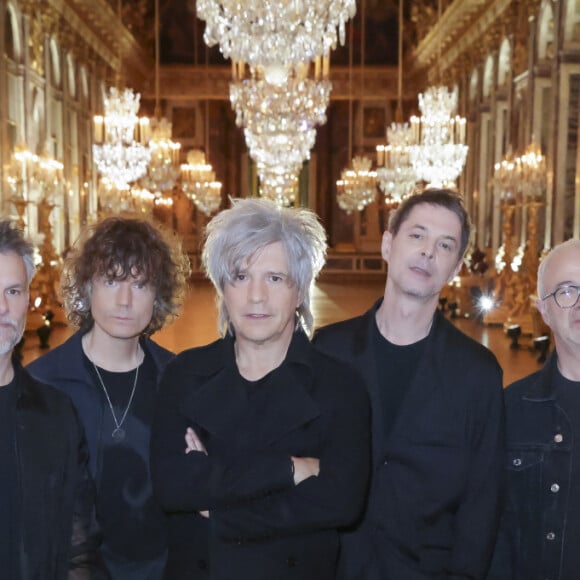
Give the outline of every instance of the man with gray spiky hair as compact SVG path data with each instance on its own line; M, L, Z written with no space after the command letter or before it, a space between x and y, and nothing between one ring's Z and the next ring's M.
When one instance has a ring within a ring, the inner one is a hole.
M74 580L105 577L97 553L93 484L88 474L88 454L82 428L70 399L55 389L35 381L12 355L24 332L29 301L29 286L34 273L33 248L12 221L3 218L0 222L0 464L0 576L12 580Z
M299 578L303 580L334 580L338 549L338 527L354 522L363 506L369 461L369 404L360 378L352 369L314 349L309 340L314 324L309 302L311 285L323 265L326 248L326 233L313 213L304 209L279 208L274 202L262 199L236 200L208 224L203 260L206 271L216 289L221 339L207 346L183 352L168 366L162 380L160 407L152 439L152 473L155 490L170 519L170 543L166 577L172 580L196 578L265 580Z

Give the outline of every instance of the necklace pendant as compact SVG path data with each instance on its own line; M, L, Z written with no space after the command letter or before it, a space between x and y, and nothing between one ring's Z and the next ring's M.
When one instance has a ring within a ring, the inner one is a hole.
M116 442L120 442L124 440L125 438L125 430L120 427L118 427L114 429L112 433L112 437Z

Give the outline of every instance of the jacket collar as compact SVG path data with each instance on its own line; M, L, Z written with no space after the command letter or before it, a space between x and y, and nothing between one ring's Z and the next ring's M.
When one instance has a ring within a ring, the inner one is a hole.
M527 393L523 395L523 399L533 402L542 402L555 400L555 392L554 387L555 383L553 379L556 372L558 372L557 365L558 357L555 349L549 356L543 368L537 374Z
M236 367L234 349L234 338L226 337L213 344L206 356L203 356L191 374L198 376L202 384L185 399L183 407L184 414L208 431L217 436L227 437L248 411L250 403ZM300 330L294 335L285 360L279 368L272 371L271 379L268 389L274 389L275 404L269 405L267 415L260 425L261 443L268 445L289 432L320 415L320 410L310 394L314 378L314 370L310 344L307 338Z

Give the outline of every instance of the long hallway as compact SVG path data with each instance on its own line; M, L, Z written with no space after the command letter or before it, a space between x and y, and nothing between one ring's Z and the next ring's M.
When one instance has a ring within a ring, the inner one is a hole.
M213 287L206 281L193 281L182 314L175 322L154 335L154 339L173 352L179 352L187 348L203 345L218 338L216 323L216 312ZM345 319L362 313L374 303L382 294L384 286L382 281L358 281L354 282L324 281L316 284L313 294L313 310L316 326L322 326L329 323ZM499 327L488 327L473 319L457 319L453 322L462 330L492 350L497 357L504 370L504 385L508 385L513 381L539 368L540 364L536 360L538 355L529 348L530 338L520 339L521 349L510 349L510 340ZM27 333L23 351L24 363L30 362L45 352L39 348L38 338L33 333ZM55 327L50 340L50 346L55 347L66 339L72 332L70 328Z

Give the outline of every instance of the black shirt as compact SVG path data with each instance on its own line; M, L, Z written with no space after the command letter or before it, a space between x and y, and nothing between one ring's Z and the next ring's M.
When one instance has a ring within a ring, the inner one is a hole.
M381 335L375 319L373 337L378 384L382 386L380 390L383 415L385 440L389 435L397 418L400 408L418 367L427 341L427 337L415 343L401 346L393 344Z
M580 382L570 381L561 375L555 364L555 369L553 377L557 402L564 410L572 426L573 452L570 479L565 490L561 482L544 482L549 486L554 483L559 483L561 491L566 494L569 489L567 512L565 522L562 567L562 573L561 578L571 580L579 578L580 564L580 501L580 495L578 491L580 487Z
M134 577L129 575L140 569L137 577L146 578L155 577L154 570L161 556L166 550L166 524L164 515L154 498L150 476L149 455L150 432L156 408L157 390L157 371L150 356L146 356L140 367L133 398L129 406L136 374L135 370L124 372L110 372L99 367L99 373L112 404L117 422L114 419L102 385L92 363L86 358L85 362L91 373L95 386L102 395L103 415L97 478L97 514L103 535L102 551L107 567L114 578ZM125 437L116 440L113 435L128 406L128 410L121 427ZM151 561L152 570L148 570L146 561Z
M0 519L0 576L11 579L16 577L17 547L18 529L17 525L18 519L15 510L18 499L16 447L15 443L16 423L15 419L16 403L16 386L14 380L7 385L0 387Z

